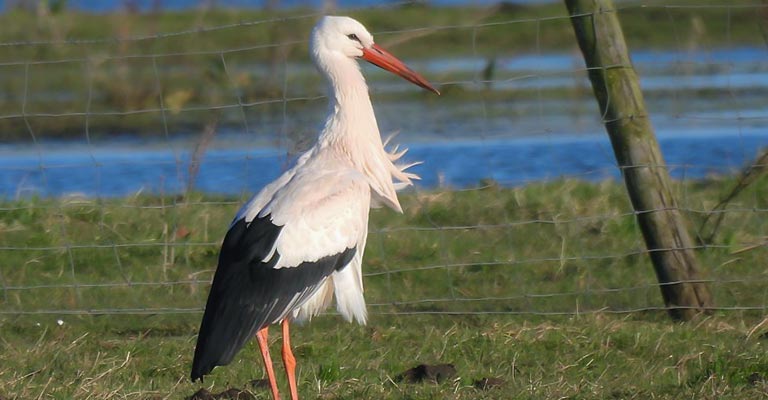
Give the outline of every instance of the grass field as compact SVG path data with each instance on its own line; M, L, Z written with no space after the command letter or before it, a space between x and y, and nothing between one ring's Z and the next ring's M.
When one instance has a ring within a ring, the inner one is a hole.
M337 315L321 316L307 326L293 328L293 340L299 362L299 390L305 399L423 399L680 398L747 399L768 397L768 323L764 322L768 293L765 239L768 183L764 177L733 200L713 241L697 251L718 310L684 325L667 319L651 267L623 189L617 182L587 183L571 179L504 190L492 184L472 190L415 193L403 195L404 216L384 210L374 210L364 269L371 323L364 327L343 323ZM219 368L202 384L187 381L200 313L225 227L241 200L194 195L184 198L138 196L120 199L3 201L0 216L0 284L0 398L122 398L139 399L186 398L204 387L214 394L233 388L246 389L257 398L267 398L268 392L249 383L263 377L255 345L248 346L230 366ZM678 183L675 188L694 229L703 221L704 215L735 183L727 177L707 180ZM418 364L454 364L456 375L437 384L397 382L397 375ZM498 387L478 390L473 382L485 378L500 379Z

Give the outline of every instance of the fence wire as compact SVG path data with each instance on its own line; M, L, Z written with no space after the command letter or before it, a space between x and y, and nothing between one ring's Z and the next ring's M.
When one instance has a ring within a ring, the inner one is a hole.
M38 15L39 24L51 24L50 38L40 33L21 38L6 33L0 41L0 128L4 138L0 150L0 315L73 315L191 314L201 313L223 235L238 206L287 167L296 154L309 146L326 112L325 86L307 61L308 30L321 13L313 13L208 24L156 33L134 32L119 23L95 37L57 33L54 19ZM429 25L397 26L377 23L377 12L408 12L410 5L396 2L385 7L342 10L363 16L379 42L387 45L440 87L443 97L432 99L377 71L365 68L382 132L401 131L395 140L412 149L409 158L426 162L415 169L424 179L402 194L405 215L373 211L364 267L370 313L390 315L557 315L661 312L665 306L633 212L624 192L613 153L588 82L564 6L538 6L534 17L510 6L472 9ZM618 9L666 160L663 165L673 177L679 204L697 238L696 250L719 312L764 315L768 306L768 183L765 179L768 114L760 104L768 93L767 5L742 2L703 5L666 2L620 2ZM442 54L436 43L457 40ZM658 21L653 27L631 22L636 19Z

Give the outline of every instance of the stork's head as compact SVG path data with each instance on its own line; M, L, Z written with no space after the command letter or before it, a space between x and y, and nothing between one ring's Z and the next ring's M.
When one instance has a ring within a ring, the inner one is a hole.
M409 68L404 63L382 48L374 43L373 37L361 23L351 18L342 16L325 16L317 23L312 32L310 43L310 52L314 61L322 71L330 68L334 62L340 62L344 59L350 60L361 58L383 69L396 74L417 85L435 93L440 94L427 80Z

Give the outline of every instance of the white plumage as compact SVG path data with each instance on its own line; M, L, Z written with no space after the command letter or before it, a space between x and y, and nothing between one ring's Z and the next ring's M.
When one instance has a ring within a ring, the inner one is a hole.
M406 151L387 151L382 141L365 81L356 59L362 58L437 93L428 82L374 43L372 35L358 22L348 17L323 17L313 30L310 44L312 59L329 84L329 115L313 147L296 160L296 164L246 203L237 214L225 239L203 319L193 362L192 379L201 378L215 366L227 364L247 339L255 334L265 343L268 324L283 322L284 338L283 356L288 373L292 400L297 397L292 367L295 363L287 342L288 320L309 320L326 308L335 297L338 312L347 320L364 324L367 320L361 268L368 227L369 208L381 204L402 212L395 189L410 185L417 176L405 171L410 165L395 164ZM274 398L278 396L270 365L266 365ZM269 359L268 350L261 348L265 362Z

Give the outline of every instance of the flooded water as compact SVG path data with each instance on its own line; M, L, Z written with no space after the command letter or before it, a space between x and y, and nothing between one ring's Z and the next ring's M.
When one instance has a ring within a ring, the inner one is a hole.
M480 101L463 102L448 98L413 97L407 101L377 101L375 95L408 87L369 69L373 98L382 132L401 131L395 141L411 150L406 158L425 162L413 169L424 178L417 184L421 188L473 186L488 178L508 186L564 177L592 180L617 179L619 172L578 54L531 54L495 61L497 73L491 88L481 82L473 81L488 60L429 60L414 66L430 77L452 73L471 77L462 83L464 90L527 89L535 95L520 101L492 95ZM761 48L739 48L706 52L640 52L633 55L664 156L675 179L697 179L713 174L731 174L753 159L760 149L768 145L768 52ZM27 144L0 144L0 197L83 195L93 197L122 196L139 192L179 193L190 184L190 159L196 143L189 136L177 131L168 139L145 141L123 136L119 139ZM313 111L300 115L287 108L285 114L251 123L248 134L231 128L220 131L209 147L194 178L195 189L211 193L238 194L255 192L282 172L290 162L289 140L279 134L295 128L311 132L322 122L323 99ZM535 89L563 89L563 96L538 96Z
M131 2L131 6L143 11L149 11L156 7L166 10L171 10L197 8L201 6L201 0L135 0ZM123 0L67 0L66 5L70 8L92 12L112 12L126 7L127 2ZM261 8L265 6L266 0L215 0L215 6L225 8ZM321 8L328 3L321 0L284 0L277 2L279 6L287 8L296 7L308 7ZM335 4L339 7L364 7L381 6L381 1L365 0L336 0ZM474 0L470 1L462 0L432 0L431 3L439 6L448 5L457 5L470 3L475 5L482 4L493 4L496 0ZM557 0L516 0L516 3L532 4L552 2ZM0 3L0 10L4 7Z
M475 186L483 179L492 179L506 186L515 186L536 181L572 177L594 181L619 178L619 172L608 140L605 135L553 136L539 138L476 140L453 140L437 143L416 141L410 144L409 160L420 160L425 163L413 168L423 179L417 184L421 188L444 186L459 188ZM46 149L40 163L36 154L24 152L3 155L0 165L0 188L4 197L79 195L112 197L133 194L138 192L175 193L183 191L189 180L189 153L149 147L116 146L94 150L78 149ZM733 173L754 157L760 147L768 146L768 133L749 130L737 136L710 134L678 136L661 135L660 143L673 177L680 179L694 179L713 174ZM287 155L278 149L246 148L211 149L205 157L195 181L195 188L210 193L237 194L256 191L281 173L287 165Z

